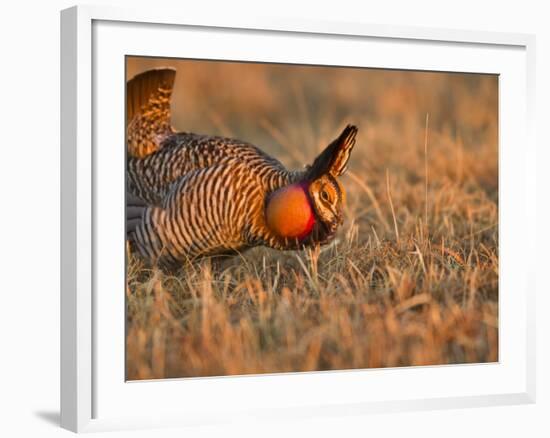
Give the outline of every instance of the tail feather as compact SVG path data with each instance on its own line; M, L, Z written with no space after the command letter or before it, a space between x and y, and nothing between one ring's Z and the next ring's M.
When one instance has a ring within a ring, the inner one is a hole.
M138 158L143 158L159 149L164 139L172 133L170 103L176 73L174 69L168 68L163 68L147 71L136 76L127 83L126 109L127 137L128 151L129 155Z

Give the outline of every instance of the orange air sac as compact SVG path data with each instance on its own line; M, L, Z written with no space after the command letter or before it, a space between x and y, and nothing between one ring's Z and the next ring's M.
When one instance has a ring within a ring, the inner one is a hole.
M268 227L275 233L282 237L302 239L306 237L311 231L315 222L314 214L306 190L308 189L300 184L294 184L275 191L269 198L266 209L266 219Z

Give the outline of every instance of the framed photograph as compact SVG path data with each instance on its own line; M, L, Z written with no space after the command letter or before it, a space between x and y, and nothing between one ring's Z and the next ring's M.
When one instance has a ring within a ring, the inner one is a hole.
M534 36L382 26L367 24L222 17L76 6L61 13L62 157L61 424L74 432L200 424L230 421L528 403L535 401L533 268L525 256L535 244L533 110Z

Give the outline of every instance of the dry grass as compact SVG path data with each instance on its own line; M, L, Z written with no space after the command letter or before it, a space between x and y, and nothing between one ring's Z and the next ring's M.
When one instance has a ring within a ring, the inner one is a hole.
M172 274L146 268L130 255L127 282L127 375L129 379L198 376L498 361L498 160L497 77L490 76L342 69L313 68L129 59L128 76L157 65L173 65L179 68L173 118L178 129L204 133L231 135L256 143L292 168L310 161L347 121L361 128L348 174L342 178L347 191L346 221L332 245L301 252L278 252L260 247L222 262L207 260Z

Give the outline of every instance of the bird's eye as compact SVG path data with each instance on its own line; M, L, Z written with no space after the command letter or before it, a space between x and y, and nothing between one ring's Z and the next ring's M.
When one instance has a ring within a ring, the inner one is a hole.
M328 191L322 190L320 193L321 199L325 201L329 201L329 196L327 192Z

